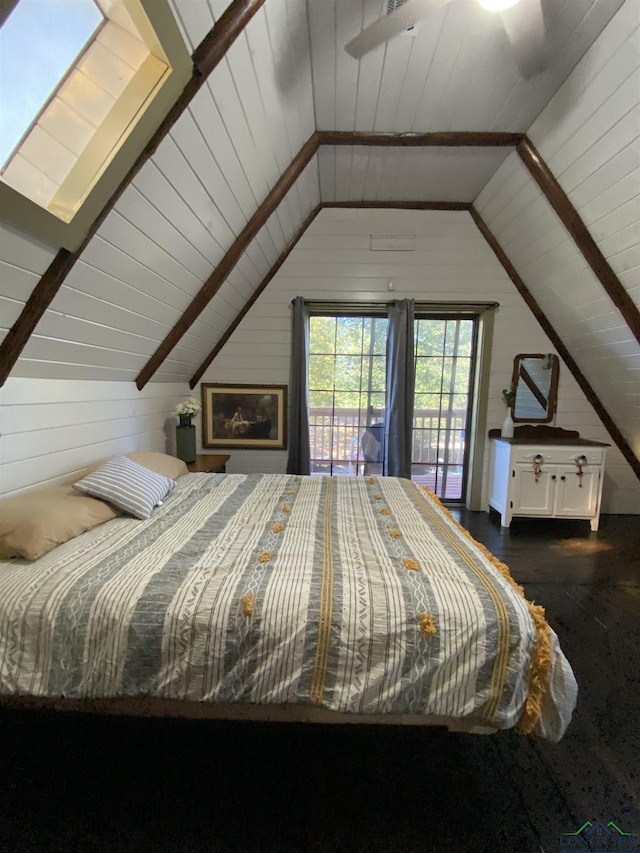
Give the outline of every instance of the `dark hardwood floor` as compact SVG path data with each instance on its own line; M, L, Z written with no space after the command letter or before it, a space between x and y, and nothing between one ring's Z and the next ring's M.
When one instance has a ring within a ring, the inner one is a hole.
M575 672L580 688L578 707L564 739L556 745L508 731L489 737L447 734L438 730L382 727L325 727L110 718L57 713L0 710L0 848L4 851L180 851L416 851L432 853L559 853L559 834L578 831L587 821L613 822L623 831L640 833L639 735L640 703L640 517L603 517L597 535L583 522L515 520L510 531L501 531L497 516L454 509L454 515L504 562L532 599L543 605Z

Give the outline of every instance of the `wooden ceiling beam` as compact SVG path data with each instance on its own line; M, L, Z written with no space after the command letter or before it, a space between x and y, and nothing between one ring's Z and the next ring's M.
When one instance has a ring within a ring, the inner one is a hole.
M233 0L200 45L193 51L194 67L192 76L179 97L93 223L81 245L73 252L64 249L60 249L27 300L20 314L0 345L0 388L4 384L39 321L51 303L63 282L106 217L111 211L126 188L157 148L234 41L266 0Z
M353 131L319 131L319 145L340 145L400 147L515 147L525 138L525 134L521 133L489 132L468 132L462 131L419 133L373 133Z
M413 210L456 211L469 211L471 204L467 202L461 202L435 201L431 202L419 201L390 201L386 202L378 201L344 202L326 202L322 203L322 207L327 208L350 209L390 209Z
M142 389L202 312L227 278L248 246L279 205L318 149L318 133L314 132L290 164L236 239L221 261L208 278L180 318L153 354L136 379L138 390Z
M237 327L269 283L272 280L300 239L317 216L324 205L318 204L306 219L301 227L280 255L267 274L221 337L211 352L200 366L189 382L191 388L193 389L211 363L226 343Z
M631 447L614 422L547 317L500 246L494 235L475 208L471 206L470 211L472 218L511 280L538 322L549 338L613 440L636 475L640 480L640 461L634 453Z
M227 7L214 26L195 49L192 55L194 64L204 78L208 77L238 37L243 31L251 19L259 10L266 0L236 0Z
M629 327L636 340L640 343L640 312L595 242L577 211L544 160L526 135L515 148L523 163L572 237L576 245Z

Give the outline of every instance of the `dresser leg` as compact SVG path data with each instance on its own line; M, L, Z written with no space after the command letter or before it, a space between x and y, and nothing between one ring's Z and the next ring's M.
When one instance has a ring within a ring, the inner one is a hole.
M599 525L599 517L590 520L591 531L595 532L598 531Z

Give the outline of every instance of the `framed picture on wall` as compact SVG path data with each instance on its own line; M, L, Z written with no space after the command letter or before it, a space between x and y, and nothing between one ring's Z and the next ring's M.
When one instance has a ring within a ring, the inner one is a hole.
M201 387L202 397L202 443L204 448L286 449L287 391L286 385L256 385L203 383Z

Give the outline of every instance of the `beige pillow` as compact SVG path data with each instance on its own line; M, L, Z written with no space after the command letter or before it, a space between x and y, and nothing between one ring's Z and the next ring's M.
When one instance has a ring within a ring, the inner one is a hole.
M189 473L186 464L181 460L175 457L159 452L149 451L135 451L125 454L125 456L140 465L166 477L174 480L183 475Z
M189 472L185 463L175 457L160 452L150 451L134 451L123 455L131 459L140 465L174 480ZM104 459L69 477L63 483L70 484L76 483L102 466L109 459Z
M5 559L17 556L33 560L41 556L60 544L121 514L118 510L103 501L79 494L70 485L40 489L0 501L0 558Z

